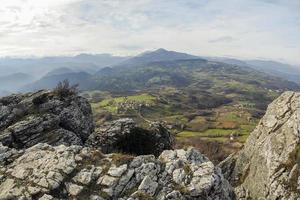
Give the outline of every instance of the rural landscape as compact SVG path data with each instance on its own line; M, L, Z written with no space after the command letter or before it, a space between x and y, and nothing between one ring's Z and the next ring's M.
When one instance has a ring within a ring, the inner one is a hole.
M101 127L103 123L123 118L133 118L141 127L146 127L151 122L159 121L167 126L176 136L176 145L181 148L191 145L197 147L203 152L208 154L217 163L230 154L239 150L243 145L249 134L255 127L260 119L264 114L268 104L276 98L284 91L292 90L297 92L300 88L298 83L260 71L253 67L246 64L240 65L205 59L197 56L163 49L159 49L154 51L142 53L134 57L119 59L118 63L108 67L104 67L95 72L83 71L78 72L71 68L57 68L48 72L39 79L19 87L19 91L34 91L42 89L52 89L61 81L68 80L69 84L74 85L78 84L79 94L88 99L91 104L96 125ZM89 61L86 57L85 63L80 64L84 66ZM9 81L4 81L4 85L8 85ZM39 59L31 62L40 62Z
M300 4L298 0L225 0L164 0L9 0L1 3L0 18L0 200L300 200L300 25Z

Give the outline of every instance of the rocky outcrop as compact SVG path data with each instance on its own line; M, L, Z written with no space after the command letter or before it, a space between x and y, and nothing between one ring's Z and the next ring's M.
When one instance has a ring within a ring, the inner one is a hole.
M0 99L0 142L7 146L17 148L17 149L30 147L38 143L46 143L54 145L64 144L69 145L73 144L82 145L83 143L93 131L94 128L91 107L87 100L77 95L67 95L61 96L52 91L39 91L35 93L21 94L4 97Z
M38 144L25 150L17 150L6 147L0 145L0 199L96 199L100 200L107 199L128 199L132 200L139 199L177 200L184 199L232 199L233 191L230 185L223 177L219 168L215 167L208 159L192 148L185 150L165 150L157 159L152 155L146 155L134 157L122 154L103 154L98 150L91 148L79 146L66 146L62 145L53 147L47 144Z
M265 115L261 120L256 128L250 135L243 149L236 155L232 155L220 164L225 175L235 188L237 197L239 199L300 199L300 93L290 92L285 92L280 97L270 104Z
M161 200L210 199L233 199L233 190L228 181L223 178L220 168L216 167L205 157L193 148L177 150L165 150L171 149L174 143L174 137L161 123L152 123L149 129L138 127L132 119L121 119L104 125L93 133L93 122L91 108L88 102L83 98L76 95L59 95L52 91L39 91L39 92L20 95L13 95L0 99L0 199L37 199L44 200L57 199L126 200L146 200L157 199Z
M157 156L164 150L173 148L174 143L175 139L173 135L162 124L158 123L154 123L150 124L150 128L146 129L139 127L137 127L136 123L132 119L125 118L108 123L100 128L96 129L94 133L90 135L89 139L87 140L86 145L91 147L100 148L103 153L123 152L136 155L140 155L153 154Z

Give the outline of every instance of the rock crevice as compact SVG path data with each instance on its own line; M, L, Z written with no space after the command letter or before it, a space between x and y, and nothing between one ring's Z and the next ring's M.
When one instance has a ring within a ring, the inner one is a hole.
M136 155L142 155L153 154L157 157L163 150L170 149L174 146L175 140L174 135L167 129L159 123L151 123L149 129L145 129L137 126L133 120L128 118L124 118L104 125L100 128L95 130L90 136L86 142L86 145L91 147L100 148L103 153L107 153L118 152Z

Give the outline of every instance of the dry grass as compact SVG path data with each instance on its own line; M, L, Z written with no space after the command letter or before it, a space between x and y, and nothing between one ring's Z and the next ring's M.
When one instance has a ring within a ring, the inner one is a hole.
M116 153L112 155L112 164L113 162L116 166L120 166L124 164L128 164L133 160L134 156L126 154Z
M185 148L188 146L192 146L199 150L200 152L206 156L215 164L216 164L223 160L232 153L233 153L240 150L242 146L243 145L241 145L237 143L232 143L226 142L228 143L213 141L203 140L199 138L186 138L178 140L177 140L176 144L176 148Z

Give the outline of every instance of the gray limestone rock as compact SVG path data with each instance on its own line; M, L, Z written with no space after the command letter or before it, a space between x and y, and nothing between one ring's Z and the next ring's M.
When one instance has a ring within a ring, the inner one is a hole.
M94 129L91 107L87 100L82 97L75 95L64 96L63 98L51 91L39 91L34 93L20 94L0 98L0 141L3 145L19 149L23 148L27 148L39 143L46 143L54 145L58 145L62 144L69 145L82 145L85 140L87 139Z
M0 153L0 157L8 152L11 152L11 162L4 163L0 163L0 173L4 176L0 180L0 199L35 199L38 197L41 199L83 199L87 198L94 199L145 199L146 197L165 200L170 199L217 199L233 199L233 190L221 173L219 168L215 167L212 163L197 151L193 149L178 151L164 151L157 160L154 156L139 156L129 159L128 155L112 154L103 154L96 149L92 148L84 148L80 146L54 146L40 143L21 152L8 148ZM174 170L168 170L165 165L174 166ZM182 179L185 181L177 181Z
M292 92L285 92L278 98L269 105L266 114L260 121L257 127L250 135L243 149L238 153L229 157L220 164L223 172L228 179L235 188L236 194L238 199L268 199L272 200L279 199L300 199L300 186L299 182L300 176L300 170L299 166L300 160L300 93Z
M86 145L97 148L101 148L103 153L122 152L137 155L142 155L153 154L157 156L164 150L173 148L175 138L169 131L166 127L159 123L154 123L150 124L150 128L148 129L137 127L136 123L132 119L126 118L107 123L100 128L96 129L94 133L90 135L89 139L87 140Z

